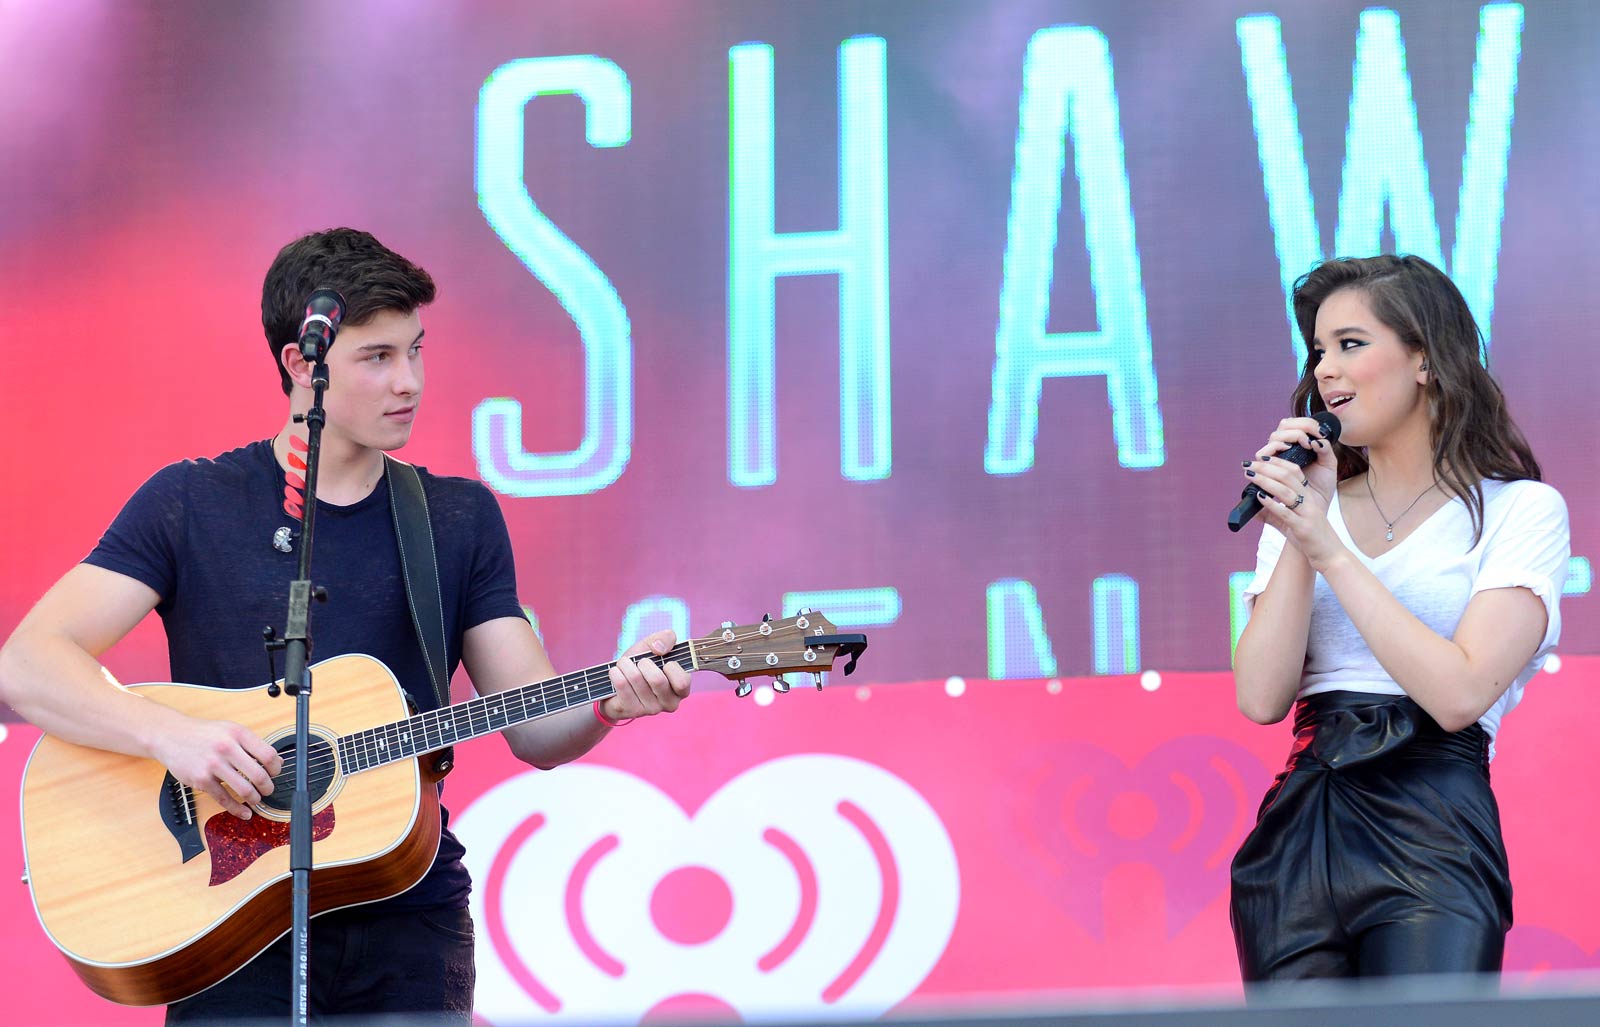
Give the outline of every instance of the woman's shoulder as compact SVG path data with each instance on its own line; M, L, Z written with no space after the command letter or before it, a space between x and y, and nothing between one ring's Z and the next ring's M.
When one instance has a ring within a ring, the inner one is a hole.
M1567 522L1567 509L1565 500L1559 491L1545 482L1529 479L1520 479L1511 481L1487 481L1482 482L1485 522L1513 519L1521 520L1525 519Z

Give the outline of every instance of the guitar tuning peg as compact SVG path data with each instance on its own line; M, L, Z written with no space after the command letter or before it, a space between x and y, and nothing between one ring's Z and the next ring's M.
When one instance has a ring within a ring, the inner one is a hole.
M740 698L747 697L753 691L753 686L747 678L739 681L734 690L735 695Z
M775 676L773 680L772 687L773 691L780 694L789 692L791 687L790 683L783 676Z
M811 608L807 607L802 607L798 612L799 615L808 615L812 612Z
M764 613L762 618L763 622L770 622L772 618L769 613Z
M822 673L818 672L811 672L811 676L816 690L822 690L824 686L824 681Z
M720 627L726 629L730 629L734 627L734 623L730 620L726 620L720 623Z

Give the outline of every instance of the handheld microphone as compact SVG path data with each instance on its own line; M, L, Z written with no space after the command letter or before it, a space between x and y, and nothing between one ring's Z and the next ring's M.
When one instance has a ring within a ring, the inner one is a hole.
M1261 491L1257 484L1251 483L1243 490L1240 501L1228 515L1228 529L1236 533L1261 510ZM1319 411L1313 417L1323 429L1323 438L1330 444L1337 441L1342 427L1337 417L1328 411ZM1297 445L1274 455L1302 468L1316 460L1313 450Z
M310 363L324 360L328 350L333 343L345 312L345 300L339 292L329 289L318 289L307 300L305 316L299 329L298 344L303 357Z

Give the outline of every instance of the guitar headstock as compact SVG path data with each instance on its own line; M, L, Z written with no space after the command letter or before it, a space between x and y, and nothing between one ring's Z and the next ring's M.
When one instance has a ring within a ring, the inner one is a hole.
M847 675L854 671L857 660L868 644L864 633L842 633L820 613L805 609L794 616L778 620L765 617L758 623L737 626L728 621L714 634L692 640L692 648L698 669L711 670L738 682L735 692L740 696L748 695L754 686L748 679L758 676L773 676L775 692L787 692L790 686L780 675L791 672L812 672L818 690L822 687L821 673L832 669L832 663L842 655L848 659L842 670Z

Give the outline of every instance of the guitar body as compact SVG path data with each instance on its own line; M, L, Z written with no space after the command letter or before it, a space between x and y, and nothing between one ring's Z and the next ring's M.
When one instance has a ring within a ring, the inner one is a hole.
M112 1001L134 1005L165 1004L188 996L226 978L292 927L287 814L258 803L250 820L235 818L204 793L181 788L154 761L73 745L47 735L40 741L24 770L21 801L22 837L35 906L45 931L91 989ZM347 776L333 765L331 754L319 764L333 770L323 795L314 797L310 907L313 914L390 897L415 885L431 866L441 837L436 781L412 757ZM410 714L402 690L385 665L370 657L352 654L316 664L311 709L314 758L318 742L406 718ZM131 685L137 693L197 717L239 722L273 744L293 743L294 700L268 697L265 686L246 690L171 684ZM268 797L287 805L288 795Z
M251 820L236 819L210 798L180 784L157 762L70 744L46 735L36 747L22 776L22 837L36 911L48 935L92 991L130 1006L168 1003L190 996L229 976L291 928L292 903L287 786L255 805ZM347 654L315 665L308 766L313 804L310 908L313 915L394 896L419 883L433 863L442 833L435 774L427 753L613 696L609 663L492 693L414 716L390 670L372 657ZM838 654L848 655L847 676L868 644L863 634L842 634L819 613L804 609L796 616L733 627L643 657L693 670L709 669L739 682L734 694L748 695L753 676L811 671L818 682ZM132 685L136 693L194 716L243 723L285 756L284 780L292 781L293 701L267 696L267 686L240 691L179 684Z

